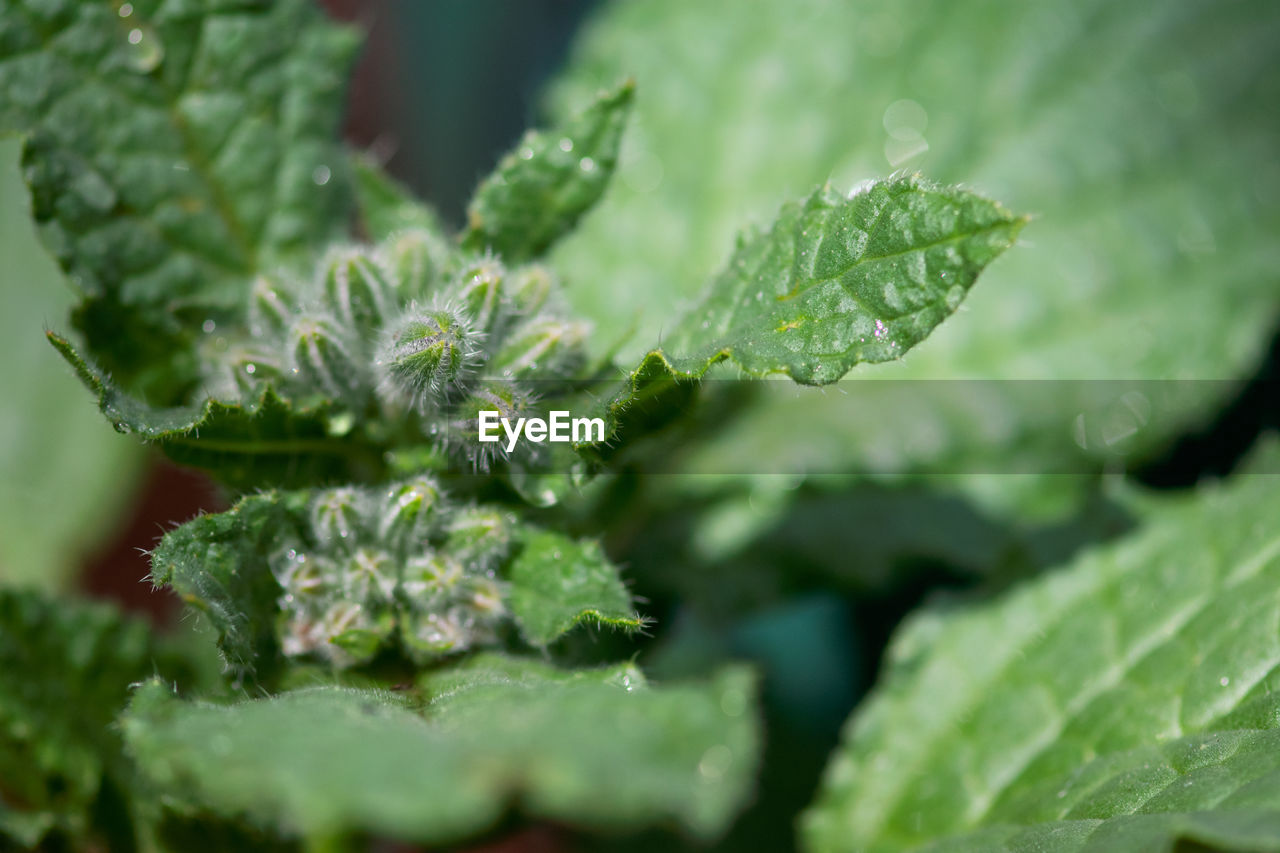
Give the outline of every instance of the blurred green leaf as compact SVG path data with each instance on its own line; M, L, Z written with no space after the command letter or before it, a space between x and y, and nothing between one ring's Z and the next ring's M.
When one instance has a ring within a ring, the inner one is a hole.
M122 726L131 754L158 790L229 817L247 816L257 823L318 839L359 831L425 843L447 843L485 830L514 804L529 815L595 828L629 828L673 821L704 837L721 831L747 795L757 747L752 678L742 670L725 670L708 684L648 687L632 664L566 674L532 662L483 656L426 678L420 686L429 703L417 711L402 697L380 691L316 688L225 706L180 702L159 684L147 684L137 693Z
M145 387L169 402L189 378L190 365L174 358L210 314L240 305L249 274L303 257L317 244L345 230L348 211L344 153L334 139L349 62L358 43L353 32L331 25L309 2L164 4L150 0L121 5L85 2L51 5L17 0L0 3L0 37L6 49L0 64L0 130L27 133L23 164L42 238L85 298L74 317L93 354L122 384Z
M1280 75L1272 46L1280 35L1280 8L1261 0L1223 6L1204 0L1175 0L1156 9L1137 1L1025 4L915 0L890 7L870 2L659 2L607 4L586 28L566 76L552 92L553 115L620 73L634 74L641 92L614 181L598 212L552 254L578 309L596 322L602 348L641 318L629 349L636 355L668 324L669 306L692 297L702 278L722 264L733 233L752 217L763 222L781 199L824 179L845 188L894 168L918 169L943 182L958 182L1035 216L1019 248L997 263L966 303L964 321L947 323L902 362L859 375L919 379L1242 379L1256 366L1276 325L1280 293L1274 271L1280 264L1280 162L1273 156L1280 129ZM856 388L866 417L839 429L846 406L815 393L787 403L768 401L717 449L737 460L813 444L828 471L991 470L1025 445L1034 464L1093 471L1153 452L1212 414L1233 391L1230 382L1185 382L1120 449L1091 444L1086 455L1059 429L1084 409L1074 394L1049 395L1049 409L1017 387L992 388L977 418L961 399L933 401L924 412L896 405L892 386ZM974 492L1020 512L1028 482L995 477ZM1080 485L1070 477L1035 481L1038 491Z
M15 139L0 139L0 253L8 274L0 278L0 358L11 367L0 372L0 467L0 583L53 589L65 583L131 504L143 455L133 442L114 434L84 402L83 391L43 341L39 326L61 317L73 300L55 265L38 244L27 214L28 197L17 170L21 143Z
M79 850L105 843L109 849L121 849L134 843L129 823L133 810L131 771L123 759L119 734L110 724L126 703L129 683L156 674L161 668L171 677L185 666L154 638L144 622L123 616L113 606L44 597L38 593L0 589L0 781L0 836L29 849L57 837ZM120 812L103 815L98 804L106 803Z
M502 159L494 173L481 182L468 209L469 228L462 237L463 245L476 251L490 248L511 265L537 257L573 227L602 195L614 170L623 131L631 106L635 86L629 81L606 91L601 91L590 106L550 130L527 132L516 148Z
M913 849L942 838L930 849L1035 851L1165 849L1179 837L1229 849L1270 850L1280 844L1280 588L1280 543L1275 526L1280 499L1271 476L1241 475L1228 488L1206 489L1195 498L1144 502L1145 526L1129 538L1084 554L1070 564L986 601L941 603L914 616L889 649L889 673L853 718L804 827L809 850L887 851Z

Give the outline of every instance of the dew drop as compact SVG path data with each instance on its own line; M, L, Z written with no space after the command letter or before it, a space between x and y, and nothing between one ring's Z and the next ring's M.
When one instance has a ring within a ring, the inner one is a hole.
M1227 687L1230 683L1230 678L1225 676L1220 679L1219 683L1223 687Z
M908 98L892 102L886 109L882 118L883 125L887 133L895 139L910 140L923 135L928 125L927 111L917 102Z
M590 157L583 157L579 164L582 171L589 173L594 171L596 167L595 161Z
M324 186L331 180L331 171L328 166L323 164L316 167L312 173L312 179L315 184L319 186Z
M163 46L158 38L150 28L144 27L137 27L130 30L127 36L126 61L129 67L136 72L145 74L155 70L160 64L164 56Z
M524 160L529 160L533 158L534 152L532 148L528 146L524 146L519 149L519 157Z
M201 327L204 333L209 334L213 332L216 328L216 322L212 319L206 319L203 323Z
M133 14L133 7L131 3L124 3L119 7L118 13L121 18L127 18Z
M566 152L572 151L573 147L573 141L566 137L560 139L558 145L561 151Z

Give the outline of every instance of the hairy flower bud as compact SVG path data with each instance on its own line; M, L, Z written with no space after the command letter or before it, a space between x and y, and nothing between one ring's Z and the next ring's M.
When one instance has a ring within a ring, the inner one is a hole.
M450 452L460 452L477 470L487 470L494 459L507 456L504 441L484 442L479 441L480 412L498 412L498 418L513 423L529 414L533 401L532 397L514 382L485 382L467 392L456 404L450 407L447 439Z
M408 397L411 403L421 408L444 399L452 389L461 385L467 373L478 361L478 336L459 312L443 308L421 311L412 311L395 326L376 363L380 370L385 373L388 385L393 392Z
M379 327L388 315L392 299L391 290L386 274L372 254L358 248L332 250L323 261L321 283L324 303L347 329L363 333Z
M433 529L444 501L442 492L436 480L426 476L421 476L390 486L386 491L379 513L378 530L379 536L385 545L396 548L421 544Z
M473 506L462 508L452 515L446 527L445 551L462 563L469 573L483 574L494 569L510 552L513 542L514 518L508 514L489 507Z
M312 557L303 552L299 546L292 544L283 547L269 557L269 566L273 575L286 594L303 595L318 595L327 592L333 577L331 569L324 560Z
M536 314L547 304L554 289L554 277L548 268L539 264L531 264L514 269L509 276L509 297L515 311L527 317Z
M504 291L505 268L497 258L488 255L464 266L452 290L451 299L470 320L472 328L490 335L496 332L505 312Z
M385 641L393 634L395 627L395 616L390 610L372 609L358 602L339 600L330 605L320 619L321 632L328 645L315 649L340 668L366 662L374 657Z
M278 282L264 276L257 276L250 289L248 310L249 328L254 337L277 337L284 333L291 324L297 307L293 293L281 286Z
M493 362L503 375L512 378L530 378L567 376L580 369L585 360L583 345L587 330L584 324L551 317L537 317L526 322L512 332L503 343Z
M407 229L391 235L378 246L376 254L384 269L388 271L395 294L403 302L424 298L430 293L440 276L442 265L450 250L436 234L424 229Z
M307 313L296 318L288 331L286 345L289 373L287 377L303 392L317 392L350 402L358 402L363 382L363 371L357 360L357 346L333 318L323 314Z
M474 613L478 624L492 624L506 614L505 593L502 583L487 575L472 575L467 578L464 597L462 603Z
M412 557L406 562L400 589L405 602L411 607L418 610L441 610L457 596L464 577L463 565L449 554L429 553Z
M223 401L245 401L254 399L264 382L280 382L281 368L278 355L255 341L221 341L221 347L215 344L201 348L202 359L205 365L204 384L203 390L210 398Z
M474 618L462 608L453 608L443 613L433 612L410 614L402 622L401 638L405 648L413 659L421 664L444 655L465 651L475 641Z
M360 548L355 551L342 567L343 594L349 599L371 603L375 602L392 603L397 585L397 563L391 554L384 550L373 548Z
M363 525L364 497L360 491L351 487L340 487L320 492L312 501L310 513L311 528L316 540L328 548L354 541L355 535Z

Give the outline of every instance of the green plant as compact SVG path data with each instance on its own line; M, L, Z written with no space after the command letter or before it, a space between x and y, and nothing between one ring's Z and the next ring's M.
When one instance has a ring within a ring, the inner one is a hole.
M689 302L691 273L731 242L722 221L803 178L765 174L778 161L810 174L881 171L846 157L842 122L779 137L762 158L749 145L730 187L709 166L724 150L679 160L689 141L675 87L689 64L723 69L722 127L756 140L738 92L762 92L776 118L795 106L794 90L773 91L767 62L724 63L725 53L780 38L800 90L829 74L839 47L789 5L767 5L710 51L664 51L663 32L711 32L735 4L618 4L600 15L552 99L558 121L521 139L476 190L460 233L334 134L357 37L304 2L65 4L4 0L0 4L0 130L23 134L22 167L39 236L80 293L68 333L47 334L114 426L217 478L234 504L167 531L150 556L154 584L171 589L200 617L196 636L160 633L111 609L18 589L0 589L0 835L18 845L166 849L368 845L373 838L448 845L509 827L512 814L571 827L580 846L673 843L776 849L798 804L772 789L779 764L761 746L787 744L774 685L787 679L728 659L773 660L778 601L833 586L876 604L905 580L917 554L984 581L975 596L936 600L915 612L888 647L886 673L856 714L799 829L808 850L1161 850L1182 840L1249 851L1280 848L1277 674L1275 490L1269 477L1251 475L1189 497L1150 497L1126 485L1098 493L1095 476L1121 452L1150 456L1220 401L1221 387L1176 388L1156 399L1163 421L1100 447L1086 419L1068 449L1044 426L1094 404L1095 389L1031 397L1002 388L982 413L1007 425L998 435L975 427L966 400L943 396L923 417L889 405L902 384L857 383L865 413L853 420L815 394L769 397L753 379L779 373L801 387L833 384L857 365L889 362L926 376L1123 376L1133 362L1085 351L1075 317L1046 318L1019 299L1045 256L1005 254L1029 220L978 194L902 171L842 193L829 181L742 234L702 294ZM1150 275L1128 265L1153 262L1235 336L1227 354L1198 364L1208 377L1238 376L1274 321L1275 294L1244 275L1275 253L1264 234L1278 207L1262 194L1199 209L1212 231L1235 226L1241 247L1226 270L1114 247L1112 216L1161 247L1170 192L1125 196L1064 238L1041 228L1056 260L1096 239L1135 284L1104 322L1122 325L1149 309ZM997 57L1055 29L1029 12L1000 28L998 11L954 23ZM979 133L942 119L944 176L983 176ZM923 140L920 103L899 96L884 115L891 162ZM1251 154L1275 140L1270 123L1247 120L1253 93L1217 107ZM803 485L716 462L774 457L838 474ZM1080 465L1077 479L971 476L1007 458ZM924 426L942 437L932 452L872 465L870 447ZM957 318L919 349L983 276L1015 311ZM1172 4L1150 36L1194 42L1208 12L1193 2ZM557 411L581 420L561 443L511 431L485 442L486 424L554 423ZM885 12L869 30L928 55L930 35ZM1108 158L1068 135L1058 189ZM956 77L946 64L922 63L911 83L941 105ZM1259 5L1225 14L1224 30L1272 32L1280 18ZM647 310L630 340L610 302L639 296ZM1103 34L1121 33L1140 14L1124 4L1097 13ZM1136 531L1076 555L1118 516ZM656 625L622 577L621 561L664 616ZM1221 175L1220 154L1189 143L1203 178ZM666 183L613 180L668 162ZM1216 302L1196 289L1216 269L1229 285ZM661 252L671 222L685 221L683 251ZM1053 105L1052 79L1017 96ZM701 469L718 476L650 479L646 472ZM919 20L947 19L950 6L921 3ZM1272 471L1276 452L1264 446L1250 464ZM1185 346L1153 346L1154 357L1178 359ZM1052 111L1046 134L1079 115Z

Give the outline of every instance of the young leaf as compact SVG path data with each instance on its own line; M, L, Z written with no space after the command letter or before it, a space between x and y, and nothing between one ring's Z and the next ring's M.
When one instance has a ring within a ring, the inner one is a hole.
M544 646L581 623L604 624L627 629L638 629L644 622L633 608L631 596L620 580L617 569L594 542L577 542L560 534L529 529L525 536L522 548L509 569L511 587L508 604L525 640L533 645Z
M343 229L347 213L343 152L333 137L341 111L345 72L358 42L351 31L328 24L312 4L303 0L239 5L134 3L121 6L83 1L52 6L21 0L0 3L5 49L0 64L0 131L26 133L25 174L44 241L85 297L75 319L96 358L129 386L147 367L154 385L171 397L183 383L156 366L172 357L210 313L237 304L250 273L296 258Z
M377 242L405 229L421 229L439 237L442 243L445 239L445 228L436 211L414 196L412 192L383 171L370 156L357 154L352 157L353 184L360 218L369 239Z
M914 175L880 181L847 198L824 186L802 202L784 205L770 231L744 240L699 304L687 313L662 345L675 373L695 376L717 361L728 357L753 376L784 371L799 383L820 385L836 381L856 364L898 359L956 310L981 271L1013 243L1025 221L997 204L960 189L938 187Z
M274 630L280 586L265 563L268 555L295 539L300 539L309 501L304 493L270 493L246 497L228 512L202 515L167 533L151 555L152 583L171 586L185 602L204 611L218 635L218 644L227 666L239 678L246 674L268 675L278 660L279 643Z
M428 844L449 843L490 828L512 804L531 816L596 828L631 828L673 820L702 837L720 832L743 802L756 759L758 733L752 711L753 680L742 670L725 670L708 684L647 687L632 664L563 674L540 664L484 657L427 678L421 686L431 701L419 714L391 693L319 687L226 706L182 702L154 682L139 690L122 724L126 742L143 773L168 796L231 818L243 816L284 833L322 839L358 831Z
M575 225L580 217L599 200L616 166L621 138L633 97L634 85L629 80L611 90L599 92L593 104L558 127L540 132L528 132L516 149L505 156L494 173L479 185L468 211L470 226L463 238L463 245L474 250L492 249L511 265L538 256Z
M113 830L96 824L92 808L106 788L114 787L118 797L128 786L118 733L109 724L126 702L129 683L155 673L157 648L144 622L125 618L111 606L50 599L28 592L0 589L0 780L0 837L32 850L45 841L57 848L56 836L80 850L110 840L110 848L132 846L132 837L100 834ZM125 824L126 815L115 815L118 824Z
M714 364L727 359L755 377L782 371L801 384L820 385L837 381L856 364L899 359L955 310L986 266L1013 244L1027 219L1013 215L998 204L957 188L940 188L917 176L900 176L877 182L847 198L824 186L803 201L785 204L770 231L742 238L725 270L714 281L702 300L682 317L661 348L649 353L602 409L612 435L621 426L625 413L639 402L679 392L671 383L703 376ZM599 449L583 448L591 456Z
M1280 496L1269 476L1241 476L1227 488L1145 510L1147 526L1114 546L1103 547L988 602L924 611L898 637L891 648L889 675L854 717L804 827L809 850L887 851L917 849L933 840L937 850L1114 851L1167 848L1178 838L1235 849L1273 849L1280 844L1280 554L1275 522Z

